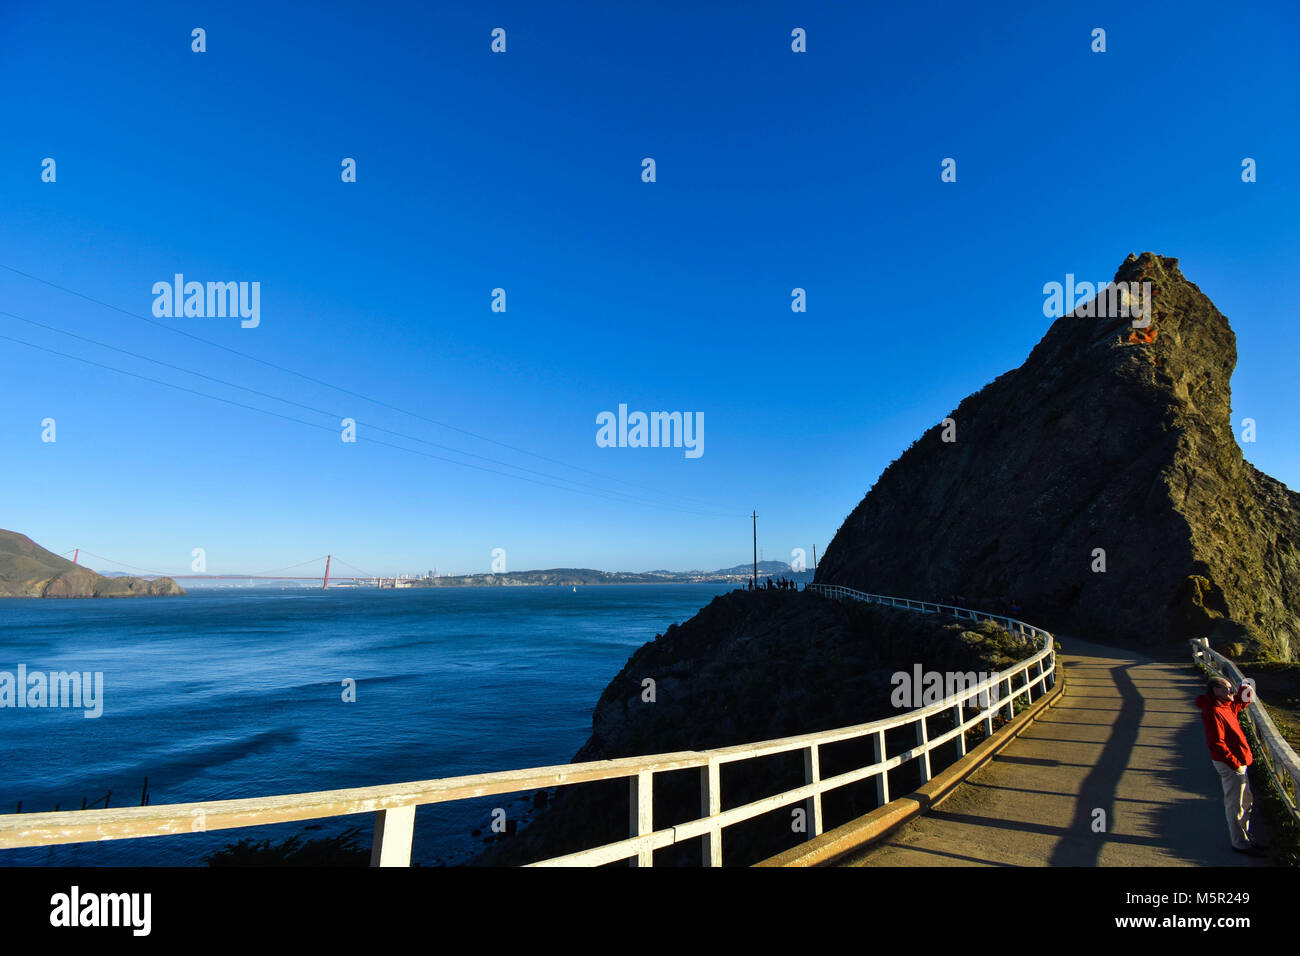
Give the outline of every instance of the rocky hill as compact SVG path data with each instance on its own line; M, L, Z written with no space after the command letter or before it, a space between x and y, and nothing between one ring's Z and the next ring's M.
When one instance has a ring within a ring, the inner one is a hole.
M16 532L0 530L0 597L34 597L61 598L160 596L182 595L186 592L170 578L146 579L135 577L106 577L43 549L29 538Z
M1014 601L1027 621L1092 639L1168 647L1188 637L1208 636L1212 642L1241 641L1263 655L1293 661L1300 652L1300 495L1246 463L1233 433L1229 382L1236 363L1236 338L1227 320L1172 259L1147 253L1127 257L1114 281L1151 281L1153 326L1136 335L1129 317L1096 318L1070 314L1056 320L1025 362L967 398L951 414L955 431L938 422L886 469L841 527L820 561L816 581L933 600L963 594L974 607Z

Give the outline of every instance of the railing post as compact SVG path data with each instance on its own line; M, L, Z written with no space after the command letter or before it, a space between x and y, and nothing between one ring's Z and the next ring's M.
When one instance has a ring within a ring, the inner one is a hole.
M653 788L653 771L644 770L629 778L630 788L630 835L634 837L647 835L653 831L653 810L652 806ZM651 867L653 863L653 850L642 850L630 862L633 867Z
M991 738L994 732L993 727L993 716L999 708L994 702L992 698L997 691L993 688L988 688L981 692L983 717L983 727L985 734L985 739Z
M963 721L963 702L958 702L953 708L953 714L954 728L960 728ZM964 731L957 734L956 740L957 754L958 758L965 757L966 751Z
M701 815L705 817L716 816L720 811L720 766L716 759L710 759L707 765L700 768L701 780ZM707 867L720 867L722 863L721 841L722 835L721 827L717 827L702 836L702 864Z
M806 812L808 819L807 833L809 839L822 834L822 801L820 791L808 798ZM803 750L805 784L820 783L819 752L818 745L813 743Z
M416 806L411 805L380 810L376 812L375 826L370 865L374 867L410 867L414 822Z
M930 782L931 777L931 771L930 752L928 748L928 730L926 724L926 719L923 715L918 722L916 735L917 735L917 745L925 748L921 756L921 763L922 783Z
M889 802L890 798L889 790L888 773L887 769L882 769L875 777L878 806L883 806ZM885 759L885 733L883 729L877 731L872 735L873 753L873 763L882 763Z

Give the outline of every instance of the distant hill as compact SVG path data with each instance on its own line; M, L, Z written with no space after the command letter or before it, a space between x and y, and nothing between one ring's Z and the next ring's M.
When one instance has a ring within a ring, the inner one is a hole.
M41 548L26 536L12 531L0 530L0 597L33 597L56 598L159 596L180 595L186 593L171 578L145 579L134 577L106 577Z
M760 577L768 575L783 575L790 576L792 572L791 563L778 561L759 561L757 565ZM752 562L725 569L721 569L712 573L720 575L736 575L751 576L754 566Z

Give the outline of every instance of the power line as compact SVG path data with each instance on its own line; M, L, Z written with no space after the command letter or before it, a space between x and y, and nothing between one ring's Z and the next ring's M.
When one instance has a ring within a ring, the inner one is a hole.
M336 434L334 428L232 400L108 365L8 336L0 335L0 339L116 373L255 412ZM370 443L453 464L560 490L602 498L628 504L630 499L598 491L588 491L540 481L531 478L452 459L376 439L368 438ZM706 513L655 502L638 502L632 498L632 502L708 517L730 517L732 516Z
M328 417L341 418L339 414L245 386L128 350L1 309L0 314L37 327L73 338L86 343L199 378ZM425 445L558 481L590 488L596 487L588 483L566 478L448 446L374 424L353 419L357 425ZM653 502L620 492L607 492L630 502L682 510L676 506Z
M333 384L295 370L196 335L159 321L119 307L5 264L0 263L0 267L10 272L173 333L322 386L398 412L534 458L664 496L703 504L713 508L724 507L695 497L657 491L651 488L535 453L420 414Z

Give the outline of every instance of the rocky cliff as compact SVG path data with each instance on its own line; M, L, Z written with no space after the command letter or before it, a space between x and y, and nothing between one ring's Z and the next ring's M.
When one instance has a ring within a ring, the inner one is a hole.
M45 550L24 535L10 531L0 530L0 597L31 597L64 598L154 596L184 595L185 591L171 578L146 579L135 577L121 577L109 578Z
M604 690L594 710L592 736L573 758L582 761L720 747L846 726L896 714L921 704L909 700L895 707L893 675L899 672L996 672L1037 650L989 622L978 624L862 603L834 601L811 592L760 589L720 595L691 619L642 646ZM564 788L534 823L507 837L503 834L478 862L490 865L517 865L623 839L627 837L628 783L619 781ZM724 807L736 806L803 783L802 755L794 753L745 764L726 765L722 772ZM728 828L723 844L726 865L749 865L798 843L790 811L784 810ZM660 775L653 795L656 829L699 817L698 770ZM827 795L823 804L828 828L875 808L874 783L868 781ZM868 742L827 746L821 753L823 777L872 762ZM655 865L699 865L699 840L657 851ZM890 774L894 793L907 793L920 782L914 765ZM914 727L890 736L891 753L899 753L915 743ZM929 721L935 735L950 726L941 718Z
M1014 600L1029 621L1090 639L1168 646L1184 638L1206 636L1213 642L1241 641L1265 655L1294 661L1300 647L1300 496L1246 462L1233 433L1229 381L1236 362L1236 339L1228 321L1170 257L1129 255L1114 282L1151 282L1152 326L1136 332L1129 316L1097 317L1071 313L1057 319L1023 364L959 403L948 426L938 422L887 468L839 529L818 567L816 581L934 600L963 594L974 607Z

